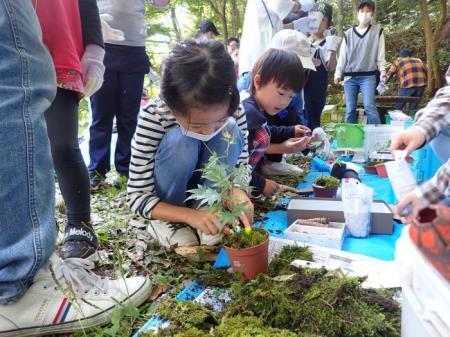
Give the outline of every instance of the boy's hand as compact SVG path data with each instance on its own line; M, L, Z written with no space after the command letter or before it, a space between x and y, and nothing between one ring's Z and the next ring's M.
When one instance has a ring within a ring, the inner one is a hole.
M309 144L311 140L311 137L302 137L300 138L292 138L287 140L281 144L281 147L283 151L283 153L295 153L303 151L308 148Z
M218 217L217 215L207 210L197 210L191 209L188 216L187 215L186 223L192 227L199 230L208 235L214 235L218 234L221 228Z
M266 179L265 181L265 185L264 189L263 194L265 197L271 197L275 195L279 190L279 184L274 181L270 179Z
M296 125L295 128L295 137L298 138L310 135L311 134L311 130L307 127L302 125Z
M341 79L339 78L334 78L334 82L337 86L338 85L341 83Z

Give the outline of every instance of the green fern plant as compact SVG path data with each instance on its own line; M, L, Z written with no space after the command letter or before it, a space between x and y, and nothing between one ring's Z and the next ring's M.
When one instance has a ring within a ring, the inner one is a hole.
M208 207L210 211L215 213L218 217L222 229L225 225L231 225L235 230L239 231L238 226L239 224L237 220L244 212L246 206L245 202L236 204L233 199L232 191L235 189L240 189L250 193L251 189L249 185L250 167L246 165L242 165L238 167L234 167L226 163L223 159L228 156L230 147L235 141L234 137L225 128L222 132L222 140L228 144L223 157L219 157L216 152L210 150L211 156L201 170L202 174L202 180L209 182L205 185L198 185L197 188L189 190L190 196L185 200L194 200L199 202L198 208L204 207ZM233 205L233 207L228 206Z

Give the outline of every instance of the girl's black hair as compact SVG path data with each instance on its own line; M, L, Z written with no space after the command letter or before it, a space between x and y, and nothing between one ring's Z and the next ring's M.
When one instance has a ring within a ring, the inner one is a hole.
M196 108L210 105L229 104L228 112L231 116L237 109L239 104L239 93L236 86L236 75L233 61L222 43L210 40L206 41L197 41L189 39L175 45L172 50L168 58L164 62L161 81L161 96L169 108L176 114L187 115L191 108Z
M281 88L292 90L296 93L300 93L304 87L305 79L304 69L298 56L293 52L287 50L275 49L272 48L263 53L253 67L251 84L250 89L252 94L255 94L255 88L253 79L255 75L259 75L261 79L261 87L273 81Z

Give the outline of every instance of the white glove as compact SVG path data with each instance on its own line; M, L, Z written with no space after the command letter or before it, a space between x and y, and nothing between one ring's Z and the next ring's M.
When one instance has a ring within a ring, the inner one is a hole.
M300 9L305 12L309 12L312 8L314 6L315 2L314 0L301 0L299 1L301 6Z
M120 30L116 29L114 29L107 23L113 20L113 16L109 14L101 14L100 16L102 31L103 38L104 40L117 41L121 41L125 40L124 32Z
M103 79L105 68L103 62L105 51L102 47L94 44L87 45L84 53L81 59L81 63L83 75L84 91L84 96L89 97L92 95L98 90L100 89L103 83Z
M316 32L317 30L316 19L312 17L305 17L296 20L292 22L295 30L305 33L309 33Z
M383 95L387 92L388 88L388 87L382 80L377 87L377 89L376 89L380 95Z
M334 51L336 52L342 40L342 38L337 36L330 36L326 37L326 45L328 50L330 51Z

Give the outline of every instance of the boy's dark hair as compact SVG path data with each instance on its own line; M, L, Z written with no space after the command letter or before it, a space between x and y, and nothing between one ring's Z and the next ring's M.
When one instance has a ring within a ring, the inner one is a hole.
M362 0L358 7L358 11L365 7L369 7L374 13L375 11L375 3L373 1L369 0L364 0L363 2Z
M240 41L239 39L235 37L230 37L232 38L228 38L226 42L226 45L232 44L230 43L233 42L233 41L237 43L239 47Z
M229 104L229 115L233 114L237 110L239 103L239 93L236 86L236 75L233 61L225 49L223 43L210 40L197 42L189 39L175 45L168 57L164 62L161 80L161 96L169 108L175 113L185 115L189 113L190 108L195 107L200 107L219 104Z
M273 81L281 88L292 90L296 93L302 92L305 82L305 78L304 69L299 58L295 53L290 51L272 48L263 53L257 61L252 70L252 79L250 89L252 94L255 94L255 88L253 79L255 75L260 75L261 81L261 87Z

